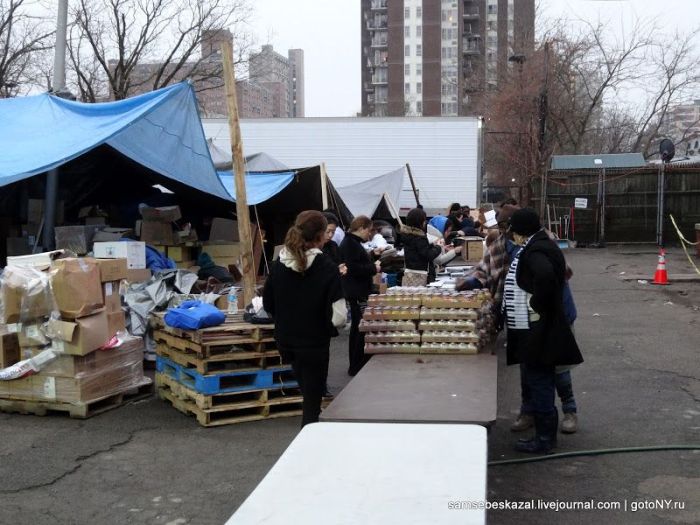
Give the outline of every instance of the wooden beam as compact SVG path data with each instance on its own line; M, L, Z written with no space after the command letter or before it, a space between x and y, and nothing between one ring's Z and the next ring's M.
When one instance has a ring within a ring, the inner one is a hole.
M418 191L415 184L410 166L407 162L406 164L406 168L412 188L416 202L416 206L420 206L419 195Z
M321 163L320 171L321 177L322 204L322 209L324 210L328 209L328 184L326 167L325 163Z
M221 46L222 52L224 77L233 162L233 167L236 197L237 220L240 240L243 281L243 290L244 304L249 305L255 295L255 290L257 269L254 265L250 218L247 202L245 179L245 166L236 93L236 84L233 63L233 51L231 42L222 42Z

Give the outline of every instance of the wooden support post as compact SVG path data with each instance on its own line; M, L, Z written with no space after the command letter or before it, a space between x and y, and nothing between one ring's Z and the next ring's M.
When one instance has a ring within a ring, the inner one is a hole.
M322 199L322 206L323 210L328 209L328 179L326 167L325 163L321 163L320 170L321 183Z
M394 204L389 197L387 193L384 193L383 196L386 201L389 208L392 213L394 214L399 226L403 226L403 223L400 217L399 210L397 210Z
M244 304L248 305L255 295L255 290L257 269L254 265L250 218L247 202L245 179L245 163L244 159L237 101L235 76L233 68L233 54L231 42L223 42L221 46L222 50L223 67L231 144L233 161L236 201L237 218L241 251L241 256L243 280L243 290Z
M418 191L415 184L412 174L412 172L408 163L406 163L406 167L407 171L414 195L414 197L416 201L416 206L420 206L419 195Z

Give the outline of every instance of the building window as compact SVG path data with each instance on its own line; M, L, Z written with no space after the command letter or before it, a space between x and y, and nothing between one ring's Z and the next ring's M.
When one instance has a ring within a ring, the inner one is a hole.
M420 19L421 17L422 19L422 7L420 6L416 8L416 17Z
M405 26L404 31L404 37L406 38L410 38L410 26Z
M416 92L417 94L421 94L422 92L422 83L420 82L419 81L416 85Z
M416 67L416 75L420 77L422 77L422 64L417 64Z
M416 110L419 116L422 115L422 101L417 101L416 104Z
M406 45L405 48L405 56L408 57L410 56L410 45Z
M404 17L405 19L409 19L410 17L410 7L406 7L404 10Z
M405 64L404 69L405 76L410 76L411 72L411 65L409 64Z
M422 45L420 44L419 43L416 47L416 56L422 56Z
M405 83L405 88L404 90L405 94L410 94L410 83Z
M422 25L417 25L416 28L416 37L422 37Z

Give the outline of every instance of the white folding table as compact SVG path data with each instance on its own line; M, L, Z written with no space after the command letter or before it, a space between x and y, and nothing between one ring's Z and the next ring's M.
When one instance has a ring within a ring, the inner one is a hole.
M315 423L304 428L253 492L228 521L226 525L288 525L293 524L316 525L370 525L485 524L485 510L476 508L468 509L465 503L486 501L487 440L486 429L477 425L378 423Z

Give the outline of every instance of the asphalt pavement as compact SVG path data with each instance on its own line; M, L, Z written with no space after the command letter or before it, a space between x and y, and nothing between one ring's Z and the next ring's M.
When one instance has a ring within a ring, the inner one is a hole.
M41 417L0 414L0 523L217 525L224 523L263 477L298 432L300 419L293 417L206 429L154 397L82 421L60 416ZM576 434L560 436L558 452L638 446L700 443L700 283L681 283L660 287L621 280L622 274L653 274L657 259L652 247L612 247L604 250L582 249L569 251L566 256L575 272L571 284L580 315L574 327L586 361L573 372L574 388L579 409L580 429ZM560 505L561 511L502 510L488 512L489 524L620 523L628 524L700 523L700 452L677 452L653 452L571 458L489 468L488 491L489 501L513 504ZM517 436L508 429L520 406L518 371L503 364L499 373L499 418L489 435L489 453L492 460L522 457L511 449ZM346 335L333 342L329 385L339 391L347 382ZM692 273L680 250L667 256L671 273ZM622 510L565 510L573 505L620 506ZM650 508L670 501L671 509Z

